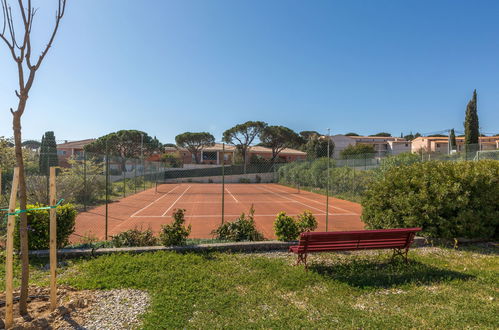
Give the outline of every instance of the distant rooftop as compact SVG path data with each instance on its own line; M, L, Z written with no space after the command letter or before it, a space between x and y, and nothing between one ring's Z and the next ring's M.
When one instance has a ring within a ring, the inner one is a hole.
M97 139L84 139L86 140L73 141L69 141L64 143L58 144L57 143L57 148L79 149L83 149L83 147L95 141Z

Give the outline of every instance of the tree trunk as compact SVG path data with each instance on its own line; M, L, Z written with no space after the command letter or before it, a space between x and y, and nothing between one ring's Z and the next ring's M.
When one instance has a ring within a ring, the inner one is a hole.
M27 197L24 164L22 149L21 122L21 117L25 106L26 100L21 99L19 104L18 111L13 112L13 124L15 147L16 163L19 170L19 191L20 209L25 210L27 206ZM28 245L27 214L24 212L20 214L20 246L22 270L21 287L19 306L20 315L26 315L28 311L27 310L28 286L29 280L29 266Z

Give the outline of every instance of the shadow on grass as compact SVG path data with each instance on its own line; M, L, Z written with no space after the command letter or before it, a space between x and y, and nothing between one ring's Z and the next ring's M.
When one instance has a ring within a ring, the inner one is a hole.
M423 285L429 285L441 282L447 282L455 280L469 280L474 278L474 276L446 269L439 268L415 261L411 261L407 264L399 260L392 261L355 260L350 262L340 263L331 265L321 264L314 264L310 265L309 270L328 278L346 283L352 286L361 288L372 287L387 288L404 284L409 284L413 283Z

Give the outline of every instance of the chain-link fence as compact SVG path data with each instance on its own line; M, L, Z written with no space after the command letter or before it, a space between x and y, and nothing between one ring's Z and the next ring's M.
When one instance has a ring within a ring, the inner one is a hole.
M72 243L106 240L112 236L132 228L151 229L158 233L160 225L171 222L171 214L176 207L186 209L187 218L192 227L192 236L198 238L209 238L211 234L221 223L234 220L241 213L253 208L267 238L272 238L272 222L278 212L283 211L293 214L306 209L313 211L326 224L318 230L333 228L337 210L348 206L337 207L335 198L359 203L370 182L384 170L390 167L424 161L460 161L486 159L499 159L499 150L480 150L480 146L467 146L461 151L446 153L420 151L415 153L402 153L398 155L382 155L378 152L341 154L338 158L328 157L327 149L310 151L290 148L279 150L256 145L248 148L245 153L238 147L218 143L194 153L186 149L171 146L149 153L136 152L130 156L113 154L108 149L87 151L83 149L66 150L60 149L47 153L34 148L25 148L25 163L28 204L48 204L49 185L48 168L57 165L57 197L76 206L79 212L74 233L71 239ZM0 201L1 209L7 207L13 167L3 164ZM360 213L354 205L351 210L342 211L345 217L356 215L355 221L360 223ZM333 156L331 143L329 153Z

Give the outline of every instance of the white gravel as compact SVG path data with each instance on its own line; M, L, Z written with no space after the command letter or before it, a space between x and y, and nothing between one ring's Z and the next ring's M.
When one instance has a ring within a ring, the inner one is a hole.
M96 293L93 296L94 302L89 310L82 315L77 315L83 320L77 325L75 324L71 327L65 327L62 329L88 329L90 330L97 329L101 330L106 329L111 329L115 330L122 329L131 329L138 328L140 324L139 316L144 313L150 302L149 294L145 291L128 289L115 289L117 290L99 291L93 291Z

